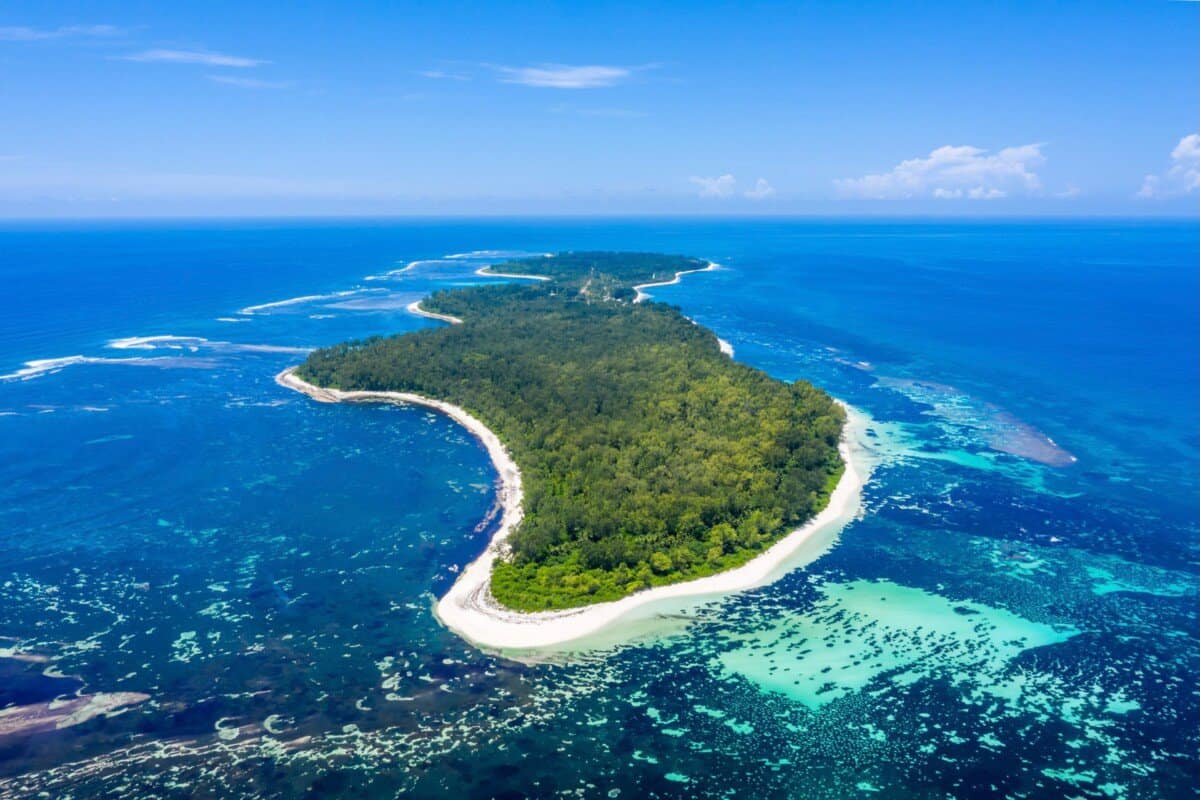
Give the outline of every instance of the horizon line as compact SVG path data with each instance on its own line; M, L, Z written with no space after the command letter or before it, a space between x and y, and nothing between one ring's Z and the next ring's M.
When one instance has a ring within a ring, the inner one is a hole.
M975 221L1110 221L1114 220L1163 221L1200 221L1200 213L1154 213L1033 214L1027 213L956 214L920 212L849 213L783 212L772 213L618 212L540 212L518 213L468 212L429 213L408 212L402 213L269 213L223 214L85 215L0 216L0 225L16 223L90 222L248 221L361 220L400 221L457 220L558 220L585 219L644 220L664 219L687 220L729 220L744 221L817 220L910 221L925 220L970 222Z

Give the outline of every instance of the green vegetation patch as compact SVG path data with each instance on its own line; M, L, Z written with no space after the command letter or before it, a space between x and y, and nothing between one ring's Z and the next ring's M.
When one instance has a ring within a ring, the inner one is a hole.
M413 392L458 404L484 422L508 446L524 478L525 519L511 537L512 559L496 564L492 593L505 606L524 611L566 608L619 598L644 588L712 574L744 563L823 508L843 469L837 448L845 413L827 394L800 380L789 385L722 355L715 335L663 303L628 303L633 284L668 279L678 270L703 268L703 261L652 254L580 253L498 264L496 272L532 272L553 277L540 285L496 285L440 292L422 303L423 308L460 317L464 323L315 350L299 370L300 377L319 385L343 389Z

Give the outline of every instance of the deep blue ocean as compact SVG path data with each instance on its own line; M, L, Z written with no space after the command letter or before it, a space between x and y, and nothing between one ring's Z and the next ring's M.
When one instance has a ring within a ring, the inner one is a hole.
M1123 221L1074 222L461 220L5 224L0 234L0 709L0 797L375 797L1124 798L1195 798L1200 784L1200 227L1195 222ZM728 340L739 359L786 380L804 377L869 414L876 467L865 493L865 510L824 557L770 586L708 604L684 632L569 658L527 664L478 652L438 625L430 606L487 541L495 478L483 448L449 420L416 408L320 405L274 384L273 376L317 345L441 324L408 315L404 306L437 288L485 282L474 270L510 255L569 249L656 250L709 258L722 267L651 291ZM124 703L97 714L95 695Z

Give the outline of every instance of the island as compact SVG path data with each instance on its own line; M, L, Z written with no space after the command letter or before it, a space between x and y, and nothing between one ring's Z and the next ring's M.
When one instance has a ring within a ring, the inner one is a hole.
M606 621L658 591L705 592L705 580L745 573L730 584L760 583L769 564L754 565L769 551L788 550L786 541L821 522L844 521L862 482L845 457L846 410L833 398L805 381L786 383L730 358L714 334L665 303L646 302L645 288L677 281L680 275L713 267L699 259L648 253L568 252L498 264L480 273L540 279L535 284L501 283L435 292L410 310L451 324L321 348L278 380L321 401L378 401L422 404L446 413L472 431L487 447L500 475L502 521L486 552L466 569L437 607L442 620L478 644L517 647L570 638L596 626L580 625L584 613L606 606ZM523 630L533 635L494 634L499 626ZM470 615L487 617L491 624L471 624ZM547 621L569 622L547 634Z

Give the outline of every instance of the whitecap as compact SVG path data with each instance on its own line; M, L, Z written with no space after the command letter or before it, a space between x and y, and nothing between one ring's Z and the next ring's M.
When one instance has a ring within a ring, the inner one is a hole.
M375 291L361 288L357 288L323 294L301 296L249 306L241 309L236 313L243 315L252 315L274 309L296 305L307 304L341 297L345 297Z
M223 349L240 352L279 353L299 354L305 355L315 349L314 347L261 344L242 344L226 342L213 343L222 346Z
M429 259L427 260L417 260L409 262L403 267L375 275L367 276L364 280L385 280L401 274L406 273L420 266L430 264L439 264L452 263L445 259Z
M412 293L407 293L355 298L331 304L330 308L359 311L376 311L401 310L411 303Z
M90 440L84 442L85 445L95 445L130 440L135 437L131 434L115 434L108 436L102 437Z
M131 349L150 350L163 349L180 350L185 349L191 352L197 352L201 349L207 349L219 352L245 352L306 354L315 348L310 347L266 344L238 343L219 340L210 340L203 337L168 335L155 335L153 336L136 336L110 340L106 346L115 349Z
M158 335L154 336L140 336L120 338L111 340L107 343L107 347L115 349L133 349L152 350L161 348L174 349L186 349L195 352L201 344L205 344L209 341L201 337L166 335Z
M76 355L66 357L25 361L23 367L11 373L0 375L0 381L30 380L44 375L57 373L66 367L83 364L93 364L139 366L166 368L182 367L187 368L209 368L215 366L215 362L210 359L193 359L176 357L134 358L110 358Z

